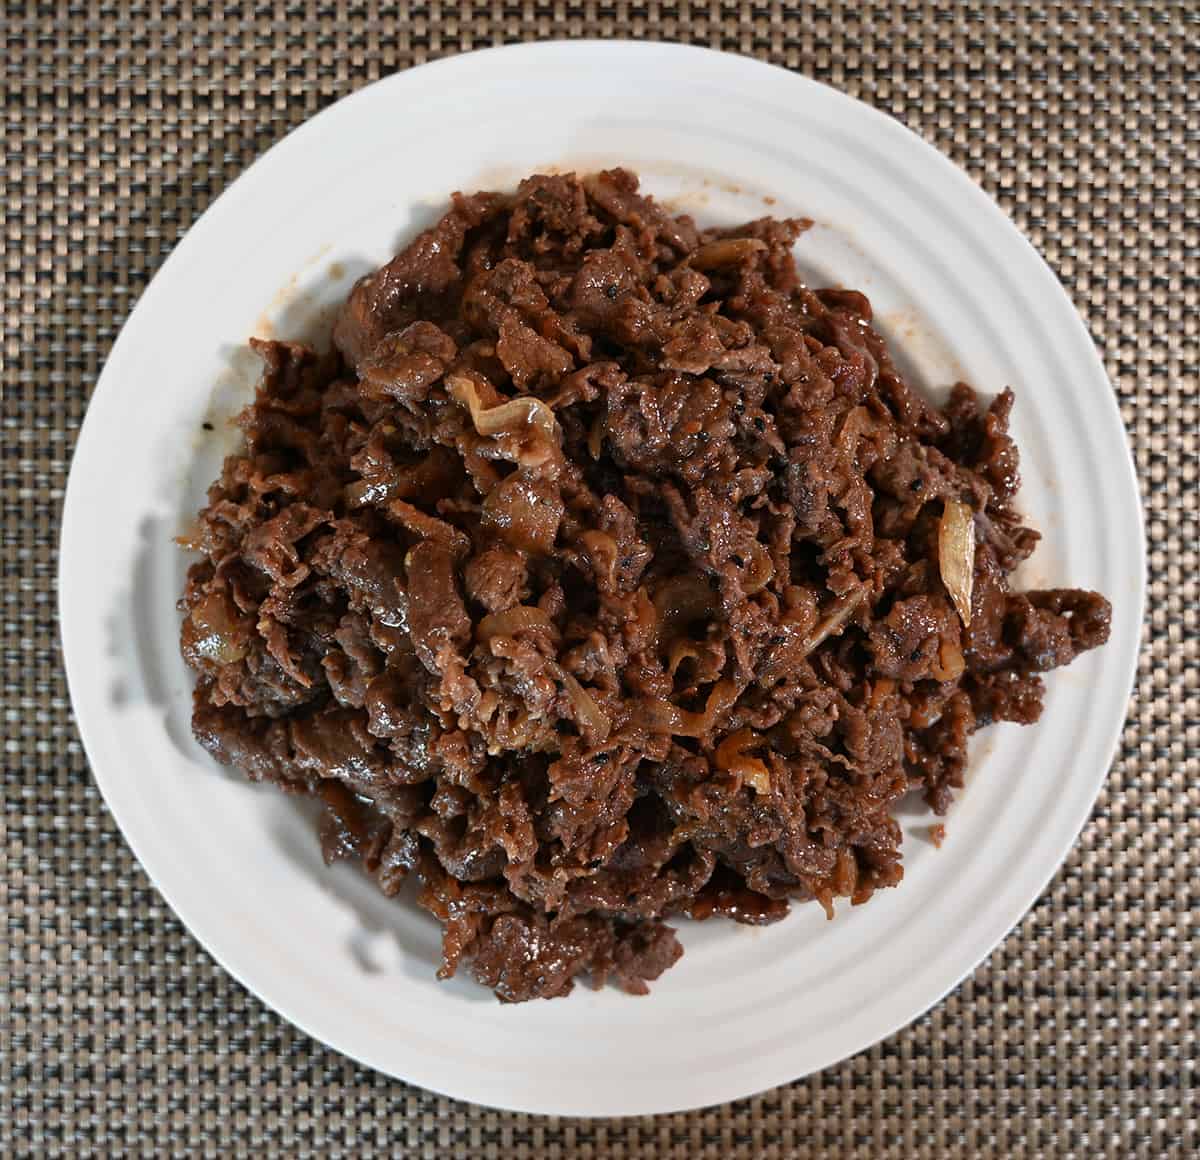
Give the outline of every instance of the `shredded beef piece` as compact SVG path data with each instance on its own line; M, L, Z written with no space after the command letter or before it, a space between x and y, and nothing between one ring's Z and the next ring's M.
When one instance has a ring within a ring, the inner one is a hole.
M802 286L791 253L807 222L763 219L735 229L701 230L640 194L635 176L617 169L586 178L531 176L512 194L456 195L445 217L354 288L336 323L329 357L292 343L255 342L266 368L255 402L241 417L247 447L227 461L189 542L200 551L182 599L182 654L197 674L193 730L215 759L322 803L321 842L326 859L356 859L390 896L410 873L421 879L420 903L444 925L442 977L465 965L505 1002L566 995L580 975L639 994L683 953L666 918L722 916L753 925L782 919L792 900L859 904L903 877L895 801L914 787L942 814L963 784L971 733L995 721L1035 722L1042 710L1043 673L1106 641L1111 610L1103 596L1075 589L1013 593L1008 576L1037 543L1014 507L1020 477L1008 389L986 407L961 383L940 412L901 379L860 292ZM949 511L959 535L940 534Z

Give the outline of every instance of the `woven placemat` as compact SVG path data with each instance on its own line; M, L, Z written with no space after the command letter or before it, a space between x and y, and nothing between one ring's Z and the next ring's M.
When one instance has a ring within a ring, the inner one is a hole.
M1188 2L979 6L862 0L801 13L781 5L488 2L405 4L387 12L339 0L261 3L0 3L4 44L3 205L3 514L5 858L0 996L0 1154L576 1157L1182 1156L1197 1153L1195 916L1200 900L1200 710L1197 688L1197 378L1200 8ZM997 198L1057 271L1089 324L1120 398L1141 478L1150 544L1150 601L1145 648L1120 752L1089 825L1040 903L969 981L909 1029L838 1067L753 1099L693 1114L627 1121L568 1121L498 1113L440 1098L359 1068L290 1027L232 981L189 936L148 883L100 801L73 726L58 654L54 582L58 513L74 438L105 355L134 302L175 242L249 161L318 109L374 78L439 55L508 40L575 36L677 38L753 55L813 75L895 115L955 159Z

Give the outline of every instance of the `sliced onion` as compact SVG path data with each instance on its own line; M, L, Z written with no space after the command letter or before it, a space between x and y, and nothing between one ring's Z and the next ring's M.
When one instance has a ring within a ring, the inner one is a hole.
M802 656L807 657L829 637L838 633L866 596L866 587L860 587L836 599L832 607L818 622L803 641Z
M750 548L750 558L742 574L742 588L746 595L753 595L759 592L771 581L775 573L774 564L767 548L756 540Z
M725 679L720 681L714 686L706 704L703 716L706 720L706 728L712 728L717 718L728 710L736 701L740 691L732 680Z
M518 605L506 610L488 614L480 620L476 628L477 639L482 643L487 643L497 636L512 637L523 631L545 631L557 640L558 631L547 613L537 606Z
M485 409L479 393L479 388L473 380L462 374L448 374L444 380L446 389L451 398L469 410L473 423L477 415Z
M453 554L460 557L470 550L470 540L460 529L439 518L428 514L401 499L393 499L385 507L386 514L406 529L424 540L428 540L441 544Z
M676 641L670 648L668 657L667 672L670 677L674 678L685 660L699 661L701 655L697 642L685 637Z
M847 412L836 440L837 444L847 452L852 450L859 435L866 432L872 424L872 418L866 407L860 405L852 408Z
M593 460L599 460L602 452L603 441L607 431L607 416L602 414L597 416L588 432L587 443L589 452Z
M956 681L965 670L965 661L958 643L951 639L943 638L940 643L935 663L930 667L935 678L942 682Z
M557 421L549 407L542 400L532 397L521 397L478 413L474 418L476 427L480 434L487 436L510 433L520 433L523 429L534 428L549 437L553 437L557 430Z
M959 501L946 500L939 528L938 546L940 575L943 583L952 600L964 626L969 626L971 620L975 549L974 517L971 507Z
M684 710L665 699L648 699L641 705L643 722L652 732L667 733L678 736L700 737L711 730L715 721L735 702L738 694L736 686L729 680L722 680L713 687L703 712L695 713Z
M747 755L744 751L765 741L747 727L728 735L717 748L715 756L718 769L733 774L754 788L757 794L768 794L772 791L768 767L761 759Z
M191 611L190 618L199 634L194 647L196 653L221 665L236 663L246 656L248 649L245 632L239 624L228 598L220 592L210 592Z
M758 253L766 251L769 247L762 240L755 238L727 238L708 243L700 247L690 258L690 265L699 270L715 269L734 265Z
M447 389L452 398L469 409L474 426L479 434L491 437L507 434L519 434L536 431L551 439L557 438L558 424L553 412L542 400L531 396L522 396L488 408L483 407L476 384L464 375L451 375L446 378Z
M686 712L664 698L647 698L639 706L640 723L652 733L659 733L686 736L698 736L700 731L693 731L692 722L698 715Z
M607 739L611 730L611 723L608 717L602 712L589 692L583 688L575 677L560 666L558 672L574 709L577 722L581 727L593 735L596 740L601 742Z
M895 690L895 681L887 678L881 678L876 681L872 690L868 709L873 712L880 707L886 699Z

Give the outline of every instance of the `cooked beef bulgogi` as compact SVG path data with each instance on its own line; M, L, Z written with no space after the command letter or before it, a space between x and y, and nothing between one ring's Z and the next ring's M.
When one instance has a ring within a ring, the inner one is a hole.
M221 763L322 802L325 858L355 858L390 896L410 873L420 878L419 902L444 924L443 977L465 964L505 1001L566 995L578 974L640 993L682 954L668 917L724 915L749 924L777 921L793 900L864 902L903 876L896 799L916 787L940 815L962 785L970 734L993 721L1035 722L1042 708L1042 674L1107 639L1110 607L1099 594L1074 590L1012 592L1007 579L1039 539L1013 508L1019 480L1007 389L985 406L961 383L938 410L901 378L859 292L802 285L792 249L809 222L764 218L733 229L702 229L642 196L628 171L596 174L529 177L514 194L456 195L446 216L349 294L327 356L293 342L255 341L266 367L255 401L241 417L246 448L227 460L188 545L199 551L183 599L182 653L196 672L194 734Z

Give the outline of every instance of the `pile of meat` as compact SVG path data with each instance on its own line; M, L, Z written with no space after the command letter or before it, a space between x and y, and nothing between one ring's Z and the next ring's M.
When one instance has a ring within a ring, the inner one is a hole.
M986 407L961 383L938 411L900 378L860 292L802 286L791 253L806 221L761 219L735 229L703 230L639 195L635 176L618 169L593 176L532 176L513 194L456 195L446 216L353 290L336 323L331 355L286 342L255 342L266 369L255 403L241 416L246 449L226 462L187 545L199 551L183 600L182 653L196 672L194 734L221 763L325 803L321 837L327 858L355 858L389 895L416 874L420 903L444 924L444 977L464 963L505 1001L566 995L578 974L638 993L681 955L671 915L772 923L796 900L863 902L903 876L894 803L914 787L942 814L962 782L970 734L993 721L1036 721L1046 672L1107 639L1110 610L1103 596L1079 590L1011 592L1006 578L1038 540L1014 511L1019 457L1006 431L1013 396L1007 390Z

